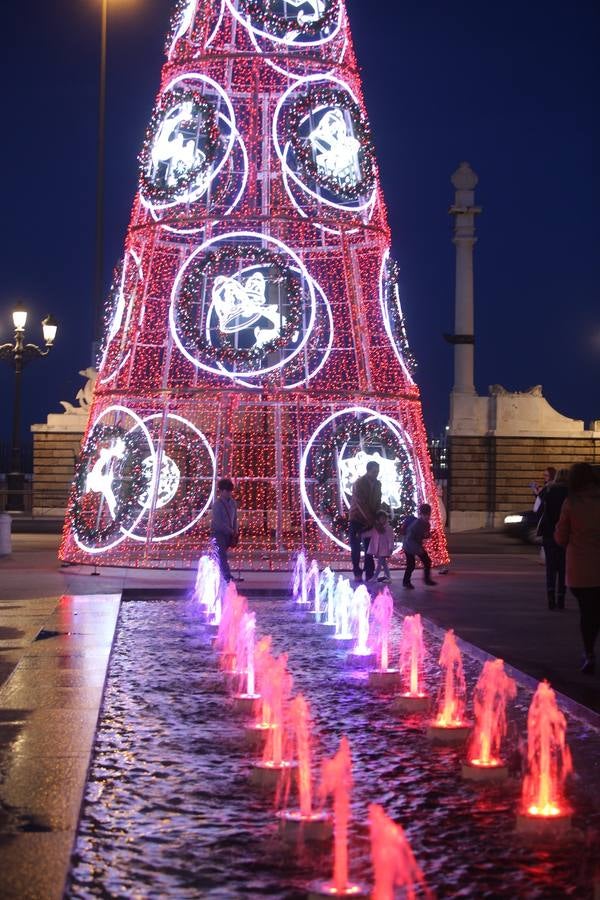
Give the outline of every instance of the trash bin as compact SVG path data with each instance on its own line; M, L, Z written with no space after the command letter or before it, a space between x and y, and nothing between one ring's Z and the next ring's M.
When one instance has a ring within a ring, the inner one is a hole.
M11 552L12 547L11 542L11 531L12 521L11 516L5 513L0 513L0 556L9 555Z

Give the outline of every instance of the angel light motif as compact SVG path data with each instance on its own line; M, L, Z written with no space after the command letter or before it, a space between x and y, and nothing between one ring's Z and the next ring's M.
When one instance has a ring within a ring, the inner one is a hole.
M113 458L119 460L124 457L126 449L124 441L119 437L112 445L101 449L97 460L91 470L87 475L85 493L92 492L100 493L104 498L107 504L111 517L115 518L117 502L113 488L114 479L112 462Z
M254 326L252 347L260 348L271 341L277 339L286 323L286 318L279 310L276 304L268 304L266 296L267 281L261 271L254 271L242 283L241 276L216 276L212 290L212 304L219 321L219 330L225 334L241 333ZM271 326L260 325L261 320L266 320Z
M166 187L175 187L179 178L191 169L195 165L201 166L206 159L205 153L197 147L193 139L186 140L179 130L180 124L191 119L193 115L193 105L190 101L179 104L171 109L162 122L155 138L151 153L151 176L154 180L159 173L160 168L164 165L163 176Z
M401 486L399 483L398 460L385 458L379 452L369 453L360 449L354 456L348 458L340 457L338 465L339 469L340 482L343 493L350 496L354 482L365 472L367 463L374 460L380 467L378 476L382 486L382 500L391 510L398 509L402 506Z
M360 165L358 155L360 148L360 142L350 132L342 110L335 108L325 112L315 129L309 133L308 139L313 149L315 162L319 173L326 177L332 177L341 182L348 182L353 185L357 184L360 179Z

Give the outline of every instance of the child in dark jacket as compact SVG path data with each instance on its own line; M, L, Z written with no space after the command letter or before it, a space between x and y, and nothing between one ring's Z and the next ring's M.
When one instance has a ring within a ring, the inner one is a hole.
M403 586L408 589L414 588L411 582L411 577L416 565L416 557L422 560L424 571L424 580L426 585L434 586L436 582L431 579L431 560L423 545L424 541L430 537L430 528L431 506L425 502L419 508L419 517L409 525L403 544L403 548L406 556L406 568L403 580Z

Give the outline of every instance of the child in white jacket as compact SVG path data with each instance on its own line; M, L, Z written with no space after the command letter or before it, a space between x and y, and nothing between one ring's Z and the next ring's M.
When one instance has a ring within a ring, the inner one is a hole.
M375 524L370 533L369 554L376 558L377 562L377 566L374 575L379 581L391 582L391 578L388 563L388 559L392 556L395 545L395 534L389 522L386 510L379 510L376 516ZM382 569L384 574L380 576Z

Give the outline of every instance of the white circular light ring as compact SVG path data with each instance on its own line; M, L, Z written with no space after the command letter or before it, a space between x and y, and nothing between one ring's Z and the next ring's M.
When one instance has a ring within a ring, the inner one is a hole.
M265 49L260 45L259 40L253 31L249 30L250 39L257 53L263 56L263 61L279 74L287 78L292 78L296 79L302 76L305 69L305 61L301 53L290 54L289 59L289 64L296 63L302 68L302 73L298 74L277 64L274 60L269 57L269 53L272 52L269 48ZM331 64L332 68L326 71L329 73L342 63L347 51L348 41L345 37L337 60L332 60ZM300 45L292 44L294 50L306 45Z
M318 426L309 439L305 447L300 460L300 471L299 476L301 497L306 509L323 534L343 550L350 552L350 546L335 536L323 523L312 505L307 493L306 476L306 470L310 453L315 442L320 433L336 419L342 416L360 414L364 414L368 417L365 421L380 421L387 426L401 445L409 443L412 451L412 443L408 434L404 432L399 422L389 416L365 407L356 406L336 411L329 416ZM413 459L413 453L408 454L414 479L415 475ZM418 491L416 486L414 501L418 504ZM394 552L398 552L402 548L398 545ZM417 482L415 477L415 486Z
M381 310L386 333L391 344L395 355L409 384L414 386L415 382L407 366L402 353L394 336L391 324L388 307L386 302L385 293L385 270L389 260L390 254L389 247L384 252L380 269L379 280L379 297ZM399 294L397 294L396 300L400 317L403 318L402 309Z
M239 377L249 379L261 377L285 366L301 352L306 344L313 329L316 315L316 301L314 283L304 265L295 252L277 238L256 232L240 231L227 233L213 237L206 241L191 254L184 263L176 276L172 291L169 312L169 321L172 338L180 351L195 367L214 375L224 376L234 380ZM203 363L191 354L180 340L175 319L175 307L180 286L187 269L198 255L206 252L213 244L248 238L255 240L263 246L265 242L274 244L278 249L289 255L305 281L310 297L310 319L301 342L285 359L276 364L251 372L230 372L219 364L213 366Z
M338 2L338 16L337 21L331 33L323 38L312 41L308 41L296 43L284 38L279 37L261 29L252 24L250 15L245 16L239 11L231 0L226 0L228 8L233 17L250 33L268 40L275 44L280 44L289 48L299 49L319 47L333 40L339 32L342 26L343 16L342 3Z
M140 427L148 445L150 457L152 461L152 474L148 488L150 495L154 493L155 482L157 474L156 457L153 441L142 419L134 412L128 408L120 405L111 405L100 413L89 432L86 445L97 426L107 416L113 413L127 415L136 423L135 427ZM87 553L94 555L105 553L122 543L128 535L120 525L121 532L115 540L102 547L91 547L86 545L78 535L75 522L73 520L72 532L75 542L80 549ZM147 511L142 507L131 528L136 528Z
M123 343L127 334L130 322L138 284L144 281L144 274L139 255L134 250L130 249L125 252L119 288L119 296L124 299L125 283L127 272L127 264L130 256L132 258L137 269L137 275L138 281L131 292L126 309L125 321L121 323L111 337L112 323L109 332L105 349L98 367L99 374L98 378L99 384L104 384L114 379L125 364L131 351L128 351L116 369L110 375L104 375L103 370L106 365L111 346L117 336L122 333L121 343Z
M377 184L373 188L364 202L353 201L347 201L356 205L351 206L329 200L319 195L300 179L288 163L287 159L292 143L288 140L282 149L278 134L279 121L284 104L294 92L308 85L320 82L333 83L346 92L355 104L360 106L358 99L348 84L340 78L324 73L304 77L297 80L288 87L281 96L274 111L272 124L273 144L281 165L286 190L293 204L298 208L288 183L288 177L306 194L313 200L349 215L355 215L366 214L369 219L372 215L377 195Z
M226 149L220 161L211 172L206 186L201 186L183 193L174 200L163 203L156 203L146 198L141 190L139 194L142 205L151 212L156 221L158 221L157 214L186 203L194 203L204 195L227 161L232 151L236 139L241 140L237 127L234 109L226 93L220 85L207 75L196 73L185 73L177 76L169 83L162 93L163 97L181 82L199 81L210 86L224 103L228 113L227 117L224 113L219 112L217 117L224 121L230 129Z
M151 536L150 541L154 543L166 542L175 539L189 530L197 524L207 511L214 497L214 485L216 473L216 459L213 449L202 431L190 421L174 413L167 413L167 420L173 420L182 424L196 434L206 449L212 465L211 488L207 500L198 514L185 526L167 535L162 535L158 537ZM148 536L133 533L139 523L139 519L135 526L128 529L122 529L124 536L128 537L137 542L144 542L148 541ZM144 418L142 425L163 417L163 413L156 413ZM149 496L152 497L154 492L154 483L148 490ZM138 423L129 433L136 430ZM148 511L146 506L144 513Z

